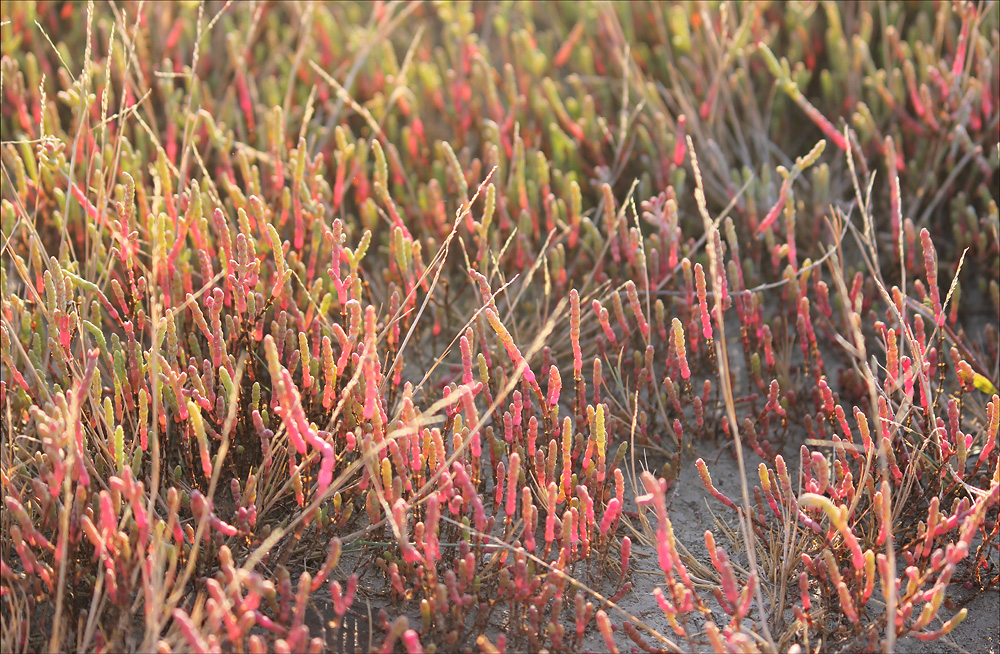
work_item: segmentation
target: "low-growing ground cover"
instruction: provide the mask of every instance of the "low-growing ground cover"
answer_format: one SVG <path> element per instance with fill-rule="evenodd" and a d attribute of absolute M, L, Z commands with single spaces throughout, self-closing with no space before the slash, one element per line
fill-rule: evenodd
<path fill-rule="evenodd" d="M 998 425 L 1000 421 L 1000 214 L 1000 20 L 995 2 L 877 3 L 67 3 L 2 3 L 0 315 L 0 646 L 4 651 L 449 652 L 912 651 L 921 640 L 979 650 L 997 636 L 995 614 L 963 632 L 970 605 L 995 596 L 1000 577 Z"/>

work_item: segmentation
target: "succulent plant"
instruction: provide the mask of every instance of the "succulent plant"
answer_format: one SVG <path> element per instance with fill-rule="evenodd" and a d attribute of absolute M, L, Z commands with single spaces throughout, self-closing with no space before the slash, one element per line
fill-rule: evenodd
<path fill-rule="evenodd" d="M 2 651 L 398 651 L 893 651 L 905 637 L 931 641 L 952 632 L 968 613 L 951 605 L 949 590 L 998 587 L 1000 216 L 997 210 L 1000 23 L 991 3 L 302 3 L 16 3 L 2 7 L 0 317 L 0 610 Z M 710 501 L 714 526 L 687 543 L 672 503 L 679 492 Z"/>

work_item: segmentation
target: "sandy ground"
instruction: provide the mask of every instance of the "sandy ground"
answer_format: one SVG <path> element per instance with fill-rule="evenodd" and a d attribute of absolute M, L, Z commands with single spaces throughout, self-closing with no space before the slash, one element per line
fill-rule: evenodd
<path fill-rule="evenodd" d="M 684 544 L 697 559 L 706 565 L 710 565 L 704 541 L 704 531 L 712 528 L 718 545 L 723 546 L 732 559 L 741 565 L 746 565 L 746 555 L 741 550 L 740 539 L 735 543 L 722 534 L 717 521 L 722 519 L 730 529 L 736 529 L 735 514 L 709 495 L 700 480 L 693 464 L 690 460 L 668 494 L 668 511 L 677 539 Z M 969 615 L 950 635 L 936 641 L 923 642 L 915 638 L 907 638 L 898 642 L 896 651 L 902 653 L 929 654 L 952 652 L 966 652 L 970 654 L 1000 654 L 1000 590 L 995 589 L 982 593 L 973 593 L 957 583 L 949 587 L 947 597 L 955 603 L 954 610 L 942 608 L 931 628 L 937 628 L 963 606 L 969 609 Z M 682 643 L 672 631 L 652 595 L 653 588 L 664 583 L 657 566 L 655 550 L 632 539 L 636 573 L 632 576 L 633 590 L 618 605 L 680 645 L 686 652 L 692 648 L 686 643 Z M 699 447 L 699 454 L 707 461 L 715 487 L 739 504 L 740 493 L 738 465 L 730 447 L 721 453 L 709 444 Z M 585 643 L 586 651 L 598 653 L 607 651 L 598 634 L 593 634 Z M 729 618 L 713 600 L 713 618 L 720 629 L 728 623 Z M 761 460 L 752 452 L 746 452 L 746 466 L 752 478 Z M 707 643 L 699 643 L 698 652 L 712 652 Z M 859 651 L 838 647 L 824 648 L 820 651 Z M 797 456 L 790 458 L 784 455 L 794 476 L 791 461 L 797 461 Z M 613 624 L 621 624 L 621 616 L 612 616 Z M 705 591 L 704 597 L 711 598 L 711 591 Z"/>

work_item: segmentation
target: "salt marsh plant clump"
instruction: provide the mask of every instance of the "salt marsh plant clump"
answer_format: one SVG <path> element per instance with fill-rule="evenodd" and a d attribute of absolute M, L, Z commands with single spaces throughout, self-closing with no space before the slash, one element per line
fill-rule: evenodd
<path fill-rule="evenodd" d="M 998 587 L 1000 238 L 997 190 L 1000 165 L 1000 26 L 996 3 L 372 3 L 10 3 L 2 6 L 2 168 L 0 452 L 0 641 L 4 651 L 478 651 L 893 651 L 904 637 L 931 641 L 953 632 L 968 613 L 948 599 L 956 586 L 979 592 Z M 671 518 L 673 498 L 692 491 L 709 497 L 715 527 L 687 543 Z M 736 479 L 712 481 L 720 456 L 735 461 Z M 652 593 L 649 612 L 625 608 L 634 593 Z"/>

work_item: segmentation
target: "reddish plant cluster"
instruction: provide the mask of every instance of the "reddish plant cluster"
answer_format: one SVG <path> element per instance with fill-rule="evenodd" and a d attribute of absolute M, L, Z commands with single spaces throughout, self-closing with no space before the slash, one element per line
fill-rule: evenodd
<path fill-rule="evenodd" d="M 2 100 L 0 475 L 0 608 L 3 651 L 88 650 L 286 652 L 360 648 L 381 651 L 772 651 L 894 648 L 901 638 L 935 639 L 953 631 L 967 612 L 941 613 L 956 582 L 982 590 L 998 585 L 1000 297 L 1000 216 L 991 186 L 1000 165 L 996 15 L 962 2 L 910 9 L 912 24 L 900 35 L 898 7 L 791 4 L 783 10 L 759 5 L 338 4 L 54 6 L 29 2 L 5 7 Z M 674 496 L 702 490 L 725 508 L 701 542 L 684 543 L 670 516 Z M 726 495 L 699 454 L 716 447 L 736 460 L 738 496 Z M 656 619 L 625 605 L 650 592 Z"/>

